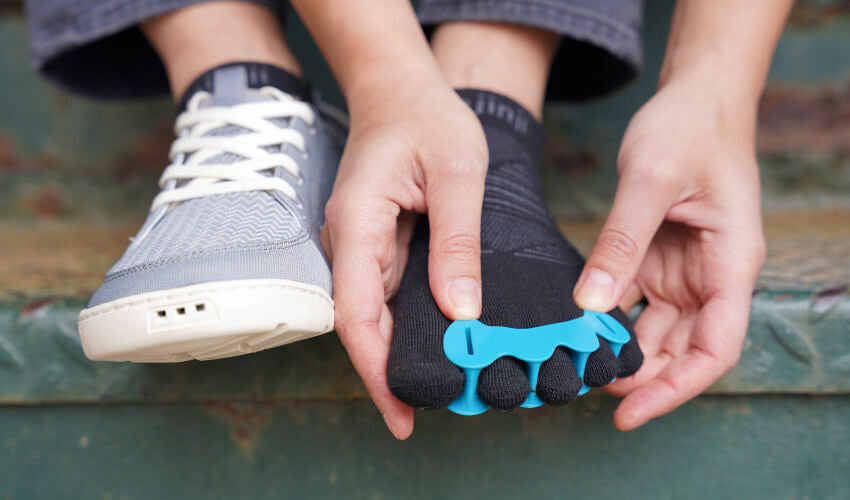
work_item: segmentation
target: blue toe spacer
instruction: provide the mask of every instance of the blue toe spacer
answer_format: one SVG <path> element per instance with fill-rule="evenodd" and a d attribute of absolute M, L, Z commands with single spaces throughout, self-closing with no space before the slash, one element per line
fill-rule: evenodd
<path fill-rule="evenodd" d="M 570 357 L 577 373 L 583 380 L 586 362 L 590 354 L 599 348 L 597 334 L 608 341 L 615 355 L 618 356 L 621 348 L 630 338 L 628 331 L 616 320 L 607 314 L 585 311 L 582 316 L 573 320 L 525 329 L 486 325 L 477 320 L 454 321 L 445 332 L 443 342 L 444 351 L 451 362 L 463 369 L 466 376 L 462 394 L 447 407 L 452 411 L 462 415 L 476 415 L 484 412 L 490 407 L 478 397 L 476 390 L 480 371 L 501 357 L 510 356 L 524 361 L 527 365 L 531 391 L 522 406 L 528 408 L 539 407 L 544 403 L 535 393 L 540 365 L 552 356 L 557 347 L 562 346 L 570 350 Z M 586 393 L 590 388 L 584 384 L 578 395 Z"/>

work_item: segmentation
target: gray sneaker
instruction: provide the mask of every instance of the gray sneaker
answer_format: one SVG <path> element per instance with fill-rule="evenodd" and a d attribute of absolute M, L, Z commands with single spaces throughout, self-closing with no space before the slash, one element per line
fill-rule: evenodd
<path fill-rule="evenodd" d="M 220 67 L 209 74 L 212 91 L 196 91 L 176 121 L 177 138 L 171 147 L 170 164 L 160 177 L 161 192 L 153 201 L 148 218 L 120 260 L 111 269 L 78 320 L 84 353 L 91 359 L 106 361 L 173 362 L 230 357 L 274 347 L 329 332 L 334 324 L 330 269 L 317 237 L 340 157 L 346 132 L 342 114 L 297 99 L 273 86 L 252 88 L 244 66 Z"/>

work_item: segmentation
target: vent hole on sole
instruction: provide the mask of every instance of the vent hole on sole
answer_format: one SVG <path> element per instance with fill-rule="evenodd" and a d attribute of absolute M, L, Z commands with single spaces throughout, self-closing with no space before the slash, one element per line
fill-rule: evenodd
<path fill-rule="evenodd" d="M 183 315 L 186 313 L 186 309 L 183 307 L 179 307 L 181 308 L 177 308 L 177 310 L 176 310 L 179 315 Z"/>
<path fill-rule="evenodd" d="M 201 312 L 205 310 L 205 304 L 201 303 L 195 305 L 195 308 L 197 312 Z"/>
<path fill-rule="evenodd" d="M 159 310 L 158 312 L 157 310 L 157 316 L 160 317 L 166 317 L 167 312 L 163 310 Z"/>

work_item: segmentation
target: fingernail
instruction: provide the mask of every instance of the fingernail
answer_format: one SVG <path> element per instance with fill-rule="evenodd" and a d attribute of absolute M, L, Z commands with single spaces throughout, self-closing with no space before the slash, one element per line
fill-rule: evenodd
<path fill-rule="evenodd" d="M 459 278 L 452 281 L 449 286 L 448 293 L 450 302 L 456 313 L 456 319 L 460 320 L 475 319 L 480 316 L 481 302 L 481 291 L 480 286 L 477 281 L 469 278 Z"/>
<path fill-rule="evenodd" d="M 382 412 L 382 417 L 391 433 L 393 434 L 393 436 L 397 438 L 397 434 L 395 429 L 389 418 L 384 414 Z"/>
<path fill-rule="evenodd" d="M 601 312 L 605 312 L 609 309 L 608 305 L 614 293 L 614 288 L 615 282 L 612 276 L 606 272 L 599 269 L 594 268 L 589 270 L 584 281 L 576 293 L 576 300 L 579 306 L 585 309 Z"/>

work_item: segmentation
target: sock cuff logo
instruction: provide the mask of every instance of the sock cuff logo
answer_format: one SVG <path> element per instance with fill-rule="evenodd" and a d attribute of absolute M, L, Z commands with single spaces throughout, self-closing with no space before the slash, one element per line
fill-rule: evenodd
<path fill-rule="evenodd" d="M 516 132 L 524 135 L 528 133 L 530 123 L 533 119 L 520 105 L 502 96 L 489 92 L 478 91 L 474 92 L 462 92 L 460 95 L 466 104 L 480 117 L 489 117 L 503 122 L 507 124 Z"/>

